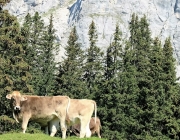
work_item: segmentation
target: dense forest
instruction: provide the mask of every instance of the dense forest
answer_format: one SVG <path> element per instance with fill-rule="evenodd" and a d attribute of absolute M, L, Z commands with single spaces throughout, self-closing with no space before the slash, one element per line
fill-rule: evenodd
<path fill-rule="evenodd" d="M 96 26 L 96 21 L 89 22 L 89 46 L 86 50 L 78 41 L 78 36 L 76 31 L 76 27 L 73 27 L 69 35 L 67 45 L 65 48 L 65 53 L 61 62 L 55 62 L 56 55 L 60 52 L 58 49 L 61 42 L 56 42 L 55 31 L 53 24 L 53 14 L 49 20 L 47 27 L 38 12 L 33 15 L 27 14 L 22 25 L 18 21 L 13 15 L 9 14 L 7 10 L 3 10 L 3 7 L 9 0 L 0 0 L 0 127 L 0 133 L 5 133 L 19 129 L 21 128 L 13 119 L 9 101 L 6 99 L 6 95 L 14 90 L 18 90 L 24 94 L 38 95 L 42 96 L 63 95 L 67 95 L 71 98 L 83 98 L 92 99 L 97 102 L 98 112 L 97 112 L 102 124 L 101 132 L 103 137 L 112 140 L 126 139 L 130 140 L 159 139 L 180 139 L 180 111 L 179 107 L 180 101 L 180 89 L 177 81 L 175 68 L 176 61 L 173 57 L 173 49 L 170 36 L 163 43 L 158 37 L 152 38 L 151 33 L 146 15 L 139 17 L 134 12 L 129 23 L 129 29 L 130 37 L 124 39 L 120 30 L 118 22 L 116 25 L 112 42 L 103 47 L 107 50 L 103 51 L 97 46 L 98 36 Z"/>

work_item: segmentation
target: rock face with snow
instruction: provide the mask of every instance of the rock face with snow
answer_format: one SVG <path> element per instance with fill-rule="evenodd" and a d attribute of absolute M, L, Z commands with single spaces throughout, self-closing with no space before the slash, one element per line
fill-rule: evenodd
<path fill-rule="evenodd" d="M 158 36 L 163 40 L 168 37 L 171 37 L 174 49 L 174 53 L 177 60 L 177 64 L 179 65 L 180 61 L 180 0 L 118 0 L 12 0 L 5 8 L 9 10 L 13 14 L 18 17 L 20 22 L 28 12 L 32 14 L 36 11 L 40 13 L 46 23 L 48 23 L 50 14 L 52 13 L 54 18 L 54 26 L 57 31 L 57 38 L 60 42 L 62 46 L 59 51 L 63 54 L 63 48 L 66 44 L 70 29 L 70 27 L 76 26 L 79 37 L 79 41 L 82 43 L 83 47 L 88 47 L 88 35 L 89 25 L 93 19 L 96 24 L 98 35 L 99 41 L 97 45 L 103 49 L 107 47 L 111 41 L 114 30 L 117 22 L 118 23 L 122 32 L 124 37 L 128 36 L 128 23 L 130 20 L 132 13 L 136 13 L 140 18 L 145 14 L 150 24 L 150 28 L 152 32 L 152 37 Z"/>

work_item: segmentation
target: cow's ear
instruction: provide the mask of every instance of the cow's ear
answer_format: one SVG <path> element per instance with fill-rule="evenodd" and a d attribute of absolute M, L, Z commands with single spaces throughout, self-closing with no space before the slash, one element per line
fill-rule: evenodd
<path fill-rule="evenodd" d="M 10 94 L 6 95 L 7 100 L 8 99 L 11 99 L 12 95 L 13 94 Z"/>
<path fill-rule="evenodd" d="M 27 97 L 26 96 L 22 96 L 21 99 L 21 101 L 26 101 L 27 99 Z"/>

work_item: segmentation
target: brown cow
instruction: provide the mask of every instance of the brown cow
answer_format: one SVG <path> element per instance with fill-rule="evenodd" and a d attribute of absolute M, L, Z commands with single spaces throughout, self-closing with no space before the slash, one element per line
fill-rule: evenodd
<path fill-rule="evenodd" d="M 47 129 L 48 123 L 50 126 L 50 136 L 54 136 L 59 126 L 59 121 L 61 125 L 62 137 L 64 140 L 66 137 L 66 126 L 65 121 L 66 117 L 67 109 L 70 99 L 68 96 L 54 96 L 50 97 L 46 96 L 35 96 L 25 95 L 21 95 L 19 91 L 15 91 L 10 94 L 6 95 L 6 98 L 11 100 L 11 103 L 13 107 L 13 115 L 14 119 L 18 122 L 22 122 L 22 126 L 23 132 L 24 134 L 27 128 L 27 125 L 29 121 L 34 121 L 40 124 L 41 126 L 46 127 L 46 132 L 47 134 L 49 130 Z"/>
<path fill-rule="evenodd" d="M 81 122 L 80 138 L 83 138 L 84 136 L 89 137 L 91 136 L 91 132 L 89 128 L 89 123 L 92 115 L 95 110 L 95 119 L 96 117 L 97 108 L 96 106 L 96 102 L 92 100 L 82 99 L 71 99 L 67 96 L 54 96 L 50 97 L 46 96 L 39 96 L 21 95 L 19 91 L 15 91 L 11 93 L 13 94 L 8 94 L 5 98 L 10 99 L 13 106 L 13 116 L 17 122 L 22 121 L 22 125 L 23 133 L 26 131 L 29 120 L 32 121 L 38 122 L 43 128 L 44 126 L 47 134 L 48 132 L 48 126 L 50 130 L 50 136 L 54 136 L 56 132 L 59 127 L 59 122 L 60 122 L 62 134 L 62 138 L 64 139 L 66 138 L 66 134 L 67 126 Z"/>
<path fill-rule="evenodd" d="M 91 132 L 89 126 L 90 120 L 93 113 L 95 111 L 94 123 L 96 120 L 96 113 L 97 111 L 96 102 L 92 100 L 84 99 L 70 99 L 70 104 L 68 105 L 67 112 L 66 124 L 68 128 L 69 127 L 73 125 L 80 124 L 82 125 L 80 127 L 79 125 L 80 138 L 83 138 L 84 136 L 89 137 L 91 136 Z M 51 122 L 51 124 L 47 127 L 51 128 L 52 126 L 58 126 L 58 119 L 57 121 Z M 56 128 L 53 129 L 57 129 L 57 127 Z"/>
<path fill-rule="evenodd" d="M 67 121 L 67 126 L 70 126 L 74 124 L 79 123 L 81 124 L 80 131 L 80 138 L 83 138 L 84 136 L 89 137 L 91 136 L 91 132 L 89 126 L 90 120 L 92 116 L 93 112 L 95 112 L 95 122 L 96 120 L 97 108 L 96 103 L 95 101 L 86 99 L 70 99 L 70 103 L 67 109 L 67 119 L 70 121 Z"/>
<path fill-rule="evenodd" d="M 100 120 L 97 116 L 96 121 L 95 123 L 95 119 L 93 116 L 90 121 L 89 127 L 91 131 L 92 135 L 93 134 L 97 133 L 99 138 L 101 138 L 100 132 L 101 124 Z M 79 136 L 80 128 L 80 124 L 74 124 L 76 125 L 72 125 L 70 128 L 70 131 L 74 132 L 77 136 Z"/>

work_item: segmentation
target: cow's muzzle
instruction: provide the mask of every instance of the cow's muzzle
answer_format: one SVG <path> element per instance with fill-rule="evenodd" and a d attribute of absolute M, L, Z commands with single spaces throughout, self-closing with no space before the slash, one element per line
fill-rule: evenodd
<path fill-rule="evenodd" d="M 14 110 L 19 111 L 20 110 L 20 106 L 16 106 L 15 105 Z"/>

